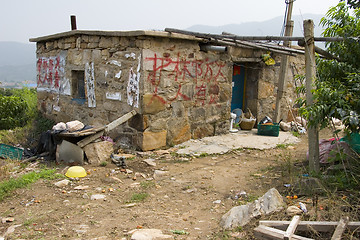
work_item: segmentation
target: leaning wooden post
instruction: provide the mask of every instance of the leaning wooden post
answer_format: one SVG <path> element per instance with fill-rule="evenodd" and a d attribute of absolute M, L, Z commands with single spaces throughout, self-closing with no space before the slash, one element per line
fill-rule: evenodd
<path fill-rule="evenodd" d="M 305 54 L 306 76 L 305 74 L 306 80 L 306 102 L 307 106 L 313 105 L 313 94 L 312 96 L 313 83 L 316 76 L 315 52 L 314 37 L 314 25 L 313 20 L 304 20 L 303 25 L 304 25 L 305 45 Z M 319 141 L 318 130 L 317 125 L 313 127 L 308 127 L 308 137 L 309 159 L 309 168 L 310 172 L 319 172 Z"/>

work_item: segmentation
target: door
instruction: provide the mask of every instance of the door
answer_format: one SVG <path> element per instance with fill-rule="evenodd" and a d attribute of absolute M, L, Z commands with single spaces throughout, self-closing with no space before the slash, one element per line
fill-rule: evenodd
<path fill-rule="evenodd" d="M 235 109 L 243 109 L 244 105 L 245 95 L 245 83 L 246 79 L 245 74 L 245 67 L 241 66 L 234 65 L 233 69 L 232 88 L 232 92 L 231 111 Z"/>

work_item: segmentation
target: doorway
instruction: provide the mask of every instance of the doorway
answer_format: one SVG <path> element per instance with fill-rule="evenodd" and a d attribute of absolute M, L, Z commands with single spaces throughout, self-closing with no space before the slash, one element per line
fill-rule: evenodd
<path fill-rule="evenodd" d="M 244 66 L 233 65 L 232 89 L 232 93 L 231 110 L 232 111 L 235 109 L 239 109 L 243 110 L 243 108 L 245 104 L 245 97 L 246 87 L 245 89 L 246 83 L 246 70 Z"/>

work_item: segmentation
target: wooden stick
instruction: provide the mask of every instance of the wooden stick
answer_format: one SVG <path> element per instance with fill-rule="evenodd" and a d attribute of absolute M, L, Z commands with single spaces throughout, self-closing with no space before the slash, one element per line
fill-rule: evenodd
<path fill-rule="evenodd" d="M 341 240 L 341 237 L 346 228 L 347 225 L 349 221 L 349 217 L 344 218 L 340 219 L 340 220 L 332 236 L 331 240 Z"/>
<path fill-rule="evenodd" d="M 305 231 L 309 230 L 310 227 L 316 231 L 320 232 L 324 232 L 335 231 L 333 230 L 338 226 L 339 222 L 330 221 L 332 222 L 321 221 L 300 221 L 298 225 L 297 230 L 301 231 Z M 290 221 L 269 221 L 261 220 L 258 225 L 262 225 L 270 227 L 274 227 L 285 231 L 290 223 Z M 360 231 L 360 222 L 348 222 L 347 226 L 347 230 L 348 229 L 352 231 Z"/>
<path fill-rule="evenodd" d="M 87 137 L 78 142 L 77 145 L 82 148 L 88 144 L 92 142 L 97 139 L 103 135 L 105 131 L 103 130 L 93 135 Z"/>
<path fill-rule="evenodd" d="M 270 240 L 279 240 L 283 239 L 285 233 L 286 232 L 281 230 L 269 227 L 262 225 L 260 225 L 254 229 L 254 235 L 257 239 Z M 292 240 L 315 240 L 313 239 L 304 237 L 296 235 L 292 235 Z"/>
<path fill-rule="evenodd" d="M 106 126 L 105 132 L 108 132 L 115 128 L 121 124 L 125 122 L 131 118 L 135 115 L 137 114 L 136 110 L 132 110 L 132 111 L 126 114 L 112 122 Z"/>
<path fill-rule="evenodd" d="M 49 152 L 44 152 L 38 155 L 34 156 L 33 156 L 29 158 L 22 160 L 20 161 L 24 163 L 33 161 L 37 159 L 38 158 L 43 157 L 49 155 Z"/>
<path fill-rule="evenodd" d="M 284 240 L 291 240 L 293 235 L 295 232 L 298 225 L 300 221 L 300 216 L 297 215 L 293 217 L 284 235 Z"/>

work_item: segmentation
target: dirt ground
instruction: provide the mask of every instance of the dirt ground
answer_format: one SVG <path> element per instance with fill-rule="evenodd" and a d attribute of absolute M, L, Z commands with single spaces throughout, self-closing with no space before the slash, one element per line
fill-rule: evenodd
<path fill-rule="evenodd" d="M 178 156 L 170 151 L 148 152 L 144 154 L 137 154 L 135 158 L 126 161 L 127 173 L 111 163 L 104 166 L 84 166 L 89 173 L 86 177 L 71 181 L 69 185 L 61 188 L 53 185 L 60 180 L 40 180 L 26 189 L 19 189 L 11 196 L 0 203 L 0 218 L 14 218 L 11 222 L 0 223 L 0 236 L 11 226 L 17 226 L 12 234 L 8 235 L 6 239 L 130 239 L 129 231 L 139 228 L 152 228 L 162 230 L 164 234 L 172 235 L 174 239 L 253 239 L 251 228 L 238 229 L 228 232 L 223 232 L 219 225 L 221 217 L 234 206 L 255 200 L 271 188 L 275 186 L 285 198 L 288 193 L 283 184 L 291 183 L 291 169 L 299 167 L 306 158 L 307 142 L 306 136 L 302 136 L 300 142 L 295 145 L 285 146 L 267 150 L 239 149 L 223 155 L 211 155 L 194 158 L 190 157 Z M 142 161 L 149 158 L 155 159 L 156 166 L 150 166 Z M 104 194 L 106 199 L 90 200 L 93 194 Z M 235 197 L 241 191 L 246 191 L 246 197 L 241 201 Z M 64 174 L 66 170 L 66 166 L 56 166 L 58 172 Z M 39 168 L 39 162 L 31 164 L 26 168 Z M 176 230 L 186 235 L 174 234 Z M 79 190 L 75 188 L 81 186 Z"/>

